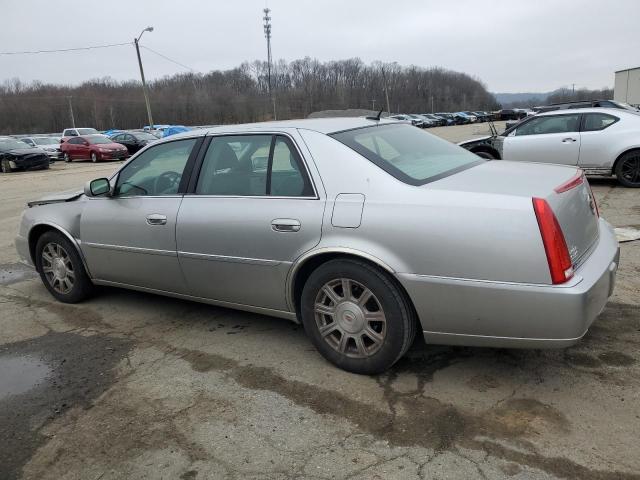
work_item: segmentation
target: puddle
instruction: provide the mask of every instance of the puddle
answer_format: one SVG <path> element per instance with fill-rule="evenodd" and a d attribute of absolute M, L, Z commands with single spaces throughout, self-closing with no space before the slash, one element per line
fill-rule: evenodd
<path fill-rule="evenodd" d="M 0 400 L 13 395 L 24 393 L 40 385 L 51 372 L 50 368 L 45 364 L 34 357 L 26 356 L 22 357 L 14 356 L 0 357 Z"/>
<path fill-rule="evenodd" d="M 0 264 L 0 285 L 4 286 L 13 284 L 25 280 L 36 278 L 37 274 L 34 268 L 28 266 L 20 263 L 13 263 L 11 264 Z"/>

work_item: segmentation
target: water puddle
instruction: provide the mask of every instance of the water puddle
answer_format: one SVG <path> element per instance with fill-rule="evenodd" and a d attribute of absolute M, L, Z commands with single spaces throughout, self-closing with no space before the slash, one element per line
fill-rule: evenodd
<path fill-rule="evenodd" d="M 28 356 L 9 356 L 5 357 L 0 357 L 0 400 L 13 395 L 24 393 L 40 385 L 47 377 L 51 372 L 50 368 L 45 364 L 36 358 Z"/>

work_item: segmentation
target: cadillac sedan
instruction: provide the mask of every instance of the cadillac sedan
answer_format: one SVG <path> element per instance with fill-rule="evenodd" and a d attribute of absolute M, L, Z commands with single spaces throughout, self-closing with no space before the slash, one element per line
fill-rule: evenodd
<path fill-rule="evenodd" d="M 302 120 L 222 127 L 193 131 L 148 145 L 110 177 L 93 180 L 81 191 L 53 195 L 30 203 L 22 217 L 15 245 L 22 259 L 37 269 L 47 290 L 61 302 L 78 302 L 91 295 L 94 285 L 117 286 L 281 317 L 302 323 L 310 339 L 325 358 L 347 371 L 369 374 L 382 372 L 403 356 L 420 330 L 427 343 L 483 346 L 541 348 L 570 346 L 580 339 L 604 307 L 614 287 L 619 251 L 612 228 L 599 214 L 586 179 L 577 167 L 486 160 L 404 122 L 367 118 Z"/>

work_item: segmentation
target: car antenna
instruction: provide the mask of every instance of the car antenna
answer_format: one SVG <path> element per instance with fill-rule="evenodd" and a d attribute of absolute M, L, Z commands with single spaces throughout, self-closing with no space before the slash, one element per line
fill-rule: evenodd
<path fill-rule="evenodd" d="M 381 109 L 376 116 L 367 116 L 366 119 L 378 121 L 381 119 L 381 115 L 383 111 L 383 109 Z"/>

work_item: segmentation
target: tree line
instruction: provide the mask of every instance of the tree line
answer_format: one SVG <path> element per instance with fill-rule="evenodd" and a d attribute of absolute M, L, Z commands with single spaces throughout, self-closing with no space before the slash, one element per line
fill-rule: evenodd
<path fill-rule="evenodd" d="M 547 96 L 545 100 L 541 100 L 537 97 L 502 104 L 504 108 L 530 108 L 536 106 L 554 103 L 560 103 L 587 100 L 598 100 L 613 99 L 614 92 L 612 88 L 592 89 L 581 88 L 576 90 L 564 87 L 553 91 Z"/>
<path fill-rule="evenodd" d="M 466 110 L 494 110 L 500 106 L 480 80 L 467 74 L 436 67 L 426 68 L 379 62 L 366 64 L 358 58 L 324 62 L 309 57 L 288 62 L 281 60 L 273 64 L 271 71 L 271 91 L 275 101 L 277 119 L 303 118 L 318 110 L 355 108 L 377 110 L 386 109 L 387 97 L 391 111 L 397 113 L 417 113 Z M 17 79 L 4 82 L 0 87 L 0 132 L 6 134 L 48 132 L 59 132 L 71 126 L 71 109 L 77 126 L 91 126 L 100 130 L 138 128 L 148 123 L 140 81 L 122 81 L 103 78 L 86 81 L 77 86 L 56 85 L 38 82 L 24 83 Z M 204 73 L 182 73 L 152 81 L 148 83 L 154 123 L 161 124 L 205 125 L 261 121 L 274 118 L 266 62 L 254 60 L 229 70 Z"/>

